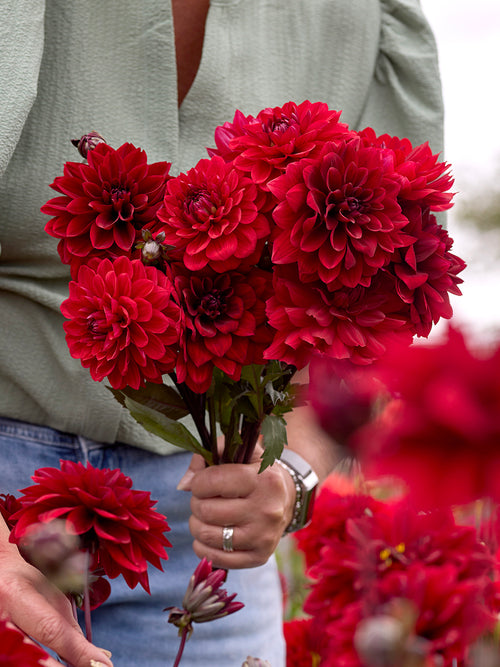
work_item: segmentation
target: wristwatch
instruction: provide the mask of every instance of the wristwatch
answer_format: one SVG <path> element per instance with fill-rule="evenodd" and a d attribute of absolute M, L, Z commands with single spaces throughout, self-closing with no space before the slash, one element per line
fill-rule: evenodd
<path fill-rule="evenodd" d="M 304 527 L 310 522 L 317 488 L 319 480 L 309 463 L 303 459 L 300 455 L 289 449 L 284 449 L 280 458 L 275 461 L 285 469 L 291 476 L 294 482 L 296 490 L 296 496 L 292 520 L 286 529 L 284 534 L 294 532 Z"/>

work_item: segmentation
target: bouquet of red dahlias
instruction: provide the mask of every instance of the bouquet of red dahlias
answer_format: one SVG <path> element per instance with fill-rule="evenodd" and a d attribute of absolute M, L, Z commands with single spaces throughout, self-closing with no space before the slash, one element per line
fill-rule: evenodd
<path fill-rule="evenodd" d="M 260 433 L 264 449 L 262 468 L 272 463 L 286 443 L 284 416 L 296 399 L 292 376 L 316 355 L 367 364 L 381 357 L 392 343 L 410 344 L 415 336 L 427 336 L 438 319 L 451 317 L 449 293 L 458 294 L 464 262 L 449 252 L 453 242 L 432 213 L 450 208 L 452 179 L 447 164 L 439 161 L 427 144 L 413 147 L 409 140 L 377 134 L 370 128 L 357 133 L 340 121 L 340 113 L 323 104 L 306 101 L 263 110 L 255 117 L 236 112 L 233 120 L 215 129 L 215 147 L 190 170 L 172 178 L 167 161 L 149 165 L 144 151 L 127 143 L 115 150 L 94 132 L 77 142 L 86 162 L 69 162 L 51 187 L 62 195 L 46 203 L 41 210 L 51 216 L 45 230 L 59 240 L 60 259 L 72 268 L 68 299 L 61 306 L 70 354 L 81 361 L 96 382 L 107 378 L 115 396 L 145 428 L 183 448 L 202 454 L 208 463 L 249 461 Z M 196 425 L 198 438 L 179 421 L 190 412 Z M 225 435 L 224 452 L 217 450 L 217 428 Z"/>

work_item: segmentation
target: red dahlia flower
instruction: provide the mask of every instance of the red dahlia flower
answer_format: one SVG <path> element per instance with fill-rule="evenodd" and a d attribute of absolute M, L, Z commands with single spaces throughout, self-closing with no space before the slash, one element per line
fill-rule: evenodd
<path fill-rule="evenodd" d="M 449 191 L 454 182 L 450 172 L 450 167 L 448 163 L 438 161 L 439 155 L 433 154 L 427 142 L 414 148 L 407 138 L 401 139 L 385 134 L 377 136 L 372 128 L 367 128 L 359 133 L 365 145 L 377 147 L 383 151 L 384 160 L 392 163 L 395 174 L 401 188 L 399 195 L 400 202 L 414 202 L 423 207 L 429 207 L 434 211 L 442 211 L 450 208 L 452 204 L 453 193 Z"/>
<path fill-rule="evenodd" d="M 249 173 L 253 181 L 266 190 L 268 182 L 281 174 L 291 162 L 316 155 L 324 143 L 353 133 L 349 131 L 347 125 L 339 122 L 340 112 L 329 109 L 325 103 L 318 102 L 312 103 L 306 100 L 300 104 L 289 102 L 280 107 L 262 109 L 256 118 L 249 116 L 245 118 L 238 110 L 232 123 L 226 123 L 215 131 L 216 149 L 209 150 L 210 155 L 220 155 L 227 160 L 233 160 L 237 167 Z"/>
<path fill-rule="evenodd" d="M 51 199 L 40 210 L 52 217 L 45 228 L 50 235 L 59 239 L 58 249 L 62 262 L 71 265 L 72 277 L 76 277 L 79 266 L 91 257 L 114 258 L 123 255 L 130 255 L 136 241 L 140 239 L 140 230 L 155 220 L 157 210 L 161 204 L 171 163 L 159 162 L 148 165 L 146 153 L 128 142 L 115 150 L 106 143 L 98 143 L 87 155 L 88 163 L 66 162 L 64 169 L 64 175 L 55 179 L 51 187 L 62 195 Z"/>
<path fill-rule="evenodd" d="M 415 634 L 425 640 L 430 654 L 443 656 L 446 665 L 451 667 L 453 656 L 462 659 L 469 644 L 493 626 L 496 610 L 494 589 L 498 590 L 498 583 L 491 580 L 495 572 L 494 558 L 472 527 L 458 526 L 450 510 L 428 513 L 420 513 L 404 499 L 397 502 L 377 504 L 359 513 L 360 506 L 353 505 L 354 512 L 350 518 L 344 519 L 344 530 L 329 530 L 329 535 L 316 539 L 313 524 L 303 530 L 300 538 L 309 549 L 317 548 L 315 562 L 313 552 L 307 555 L 312 564 L 308 571 L 314 582 L 303 609 L 312 616 L 312 631 L 324 638 L 326 646 L 322 652 L 322 664 L 329 665 L 345 664 L 362 666 L 353 645 L 356 630 L 362 620 L 385 612 L 387 606 L 401 599 L 409 601 L 415 609 Z M 325 520 L 332 522 L 329 516 L 334 508 L 334 490 L 326 488 L 330 502 L 316 505 L 313 520 L 320 526 Z"/>
<path fill-rule="evenodd" d="M 320 156 L 314 161 L 305 160 L 290 166 L 286 173 L 272 182 L 269 187 L 279 202 L 273 214 L 277 229 L 274 239 L 272 258 L 278 264 L 297 262 L 301 279 L 307 281 L 321 280 L 332 290 L 339 287 L 369 286 L 372 276 L 382 267 L 388 264 L 396 248 L 410 244 L 412 238 L 400 231 L 407 223 L 397 199 L 400 188 L 392 171 L 387 169 L 380 150 L 363 146 L 361 140 L 353 140 L 326 144 Z"/>
<path fill-rule="evenodd" d="M 294 534 L 295 540 L 298 548 L 304 555 L 307 568 L 310 568 L 316 564 L 323 547 L 327 547 L 337 540 L 345 543 L 346 537 L 346 524 L 349 519 L 360 518 L 365 515 L 371 515 L 383 507 L 382 503 L 370 496 L 355 493 L 354 486 L 346 492 L 339 492 L 338 489 L 341 484 L 347 484 L 343 479 L 339 484 L 339 476 L 331 474 L 325 481 L 315 503 L 315 510 L 308 526 Z"/>
<path fill-rule="evenodd" d="M 394 308 L 391 283 L 387 276 L 376 276 L 370 287 L 345 288 L 330 292 L 322 283 L 302 283 L 292 265 L 276 266 L 274 274 L 274 293 L 267 303 L 268 322 L 275 330 L 274 340 L 265 353 L 266 359 L 277 359 L 301 368 L 308 364 L 313 356 L 318 354 L 337 359 L 348 359 L 357 364 L 368 364 L 384 355 L 388 346 L 396 343 L 409 344 L 412 338 L 408 324 L 400 314 L 393 315 Z"/>
<path fill-rule="evenodd" d="M 449 294 L 462 295 L 458 285 L 464 281 L 457 275 L 465 269 L 466 265 L 464 261 L 450 252 L 453 242 L 444 228 L 438 224 L 434 215 L 413 205 L 404 209 L 410 221 L 404 231 L 416 239 L 410 247 L 397 249 L 388 270 L 395 275 L 395 289 L 403 303 L 401 310 L 411 323 L 416 335 L 425 337 L 429 335 L 433 324 L 437 323 L 441 318 L 450 319 L 453 313 Z"/>
<path fill-rule="evenodd" d="M 312 630 L 311 618 L 297 618 L 286 622 L 282 625 L 286 644 L 286 667 L 317 667 L 319 664 L 319 648 L 317 645 L 317 636 Z"/>
<path fill-rule="evenodd" d="M 65 519 L 68 531 L 81 537 L 83 547 L 88 550 L 92 558 L 92 571 L 102 568 L 107 576 L 115 578 L 122 574 L 129 587 L 133 588 L 139 583 L 149 593 L 149 586 L 147 568 L 148 562 L 162 571 L 161 559 L 168 559 L 165 547 L 171 546 L 164 534 L 169 528 L 165 517 L 153 509 L 155 502 L 151 500 L 149 492 L 132 489 L 132 480 L 119 470 L 101 469 L 75 462 L 62 460 L 60 468 L 42 468 L 37 470 L 32 478 L 36 484 L 21 490 L 22 509 L 14 515 L 17 521 L 11 535 L 11 541 L 19 543 L 32 525 L 38 522 L 46 523 L 56 519 Z"/>
<path fill-rule="evenodd" d="M 144 266 L 140 260 L 131 260 L 127 257 L 120 257 L 113 262 L 105 259 L 80 268 L 77 281 L 69 284 L 70 296 L 61 304 L 61 313 L 70 320 L 64 323 L 67 343 L 72 357 L 81 359 L 82 367 L 89 368 L 93 380 L 100 381 L 107 377 L 111 385 L 118 389 L 127 386 L 137 389 L 146 381 L 161 382 L 162 374 L 171 371 L 175 364 L 179 334 L 179 309 L 172 300 L 173 285 L 168 278 L 154 267 Z"/>
<path fill-rule="evenodd" d="M 270 230 L 268 219 L 260 213 L 256 201 L 258 192 L 251 180 L 230 163 L 226 164 L 222 158 L 200 160 L 195 168 L 169 181 L 162 208 L 157 216 L 162 224 L 159 228 L 165 235 L 165 242 L 175 247 L 177 251 L 182 251 L 182 260 L 188 270 L 199 271 L 208 266 L 218 272 L 233 270 L 243 263 L 248 265 L 257 263 Z"/>
<path fill-rule="evenodd" d="M 431 345 L 421 345 L 405 350 L 395 350 L 387 357 L 379 370 L 379 375 L 389 391 L 398 397 L 397 403 L 388 406 L 380 421 L 376 421 L 361 430 L 353 444 L 371 474 L 394 474 L 407 482 L 416 503 L 425 508 L 446 504 L 462 504 L 487 496 L 499 501 L 498 481 L 500 473 L 500 457 L 498 451 L 500 435 L 500 345 L 492 350 L 475 351 L 459 331 L 450 328 L 447 340 Z"/>
<path fill-rule="evenodd" d="M 12 528 L 15 522 L 11 518 L 14 513 L 21 508 L 21 504 L 18 498 L 17 498 L 11 494 L 0 494 L 0 514 L 9 528 Z"/>
<path fill-rule="evenodd" d="M 0 664 L 4 667 L 38 667 L 46 664 L 45 661 L 49 659 L 49 655 L 38 645 L 34 643 L 25 635 L 12 623 L 4 619 L 0 619 Z"/>
<path fill-rule="evenodd" d="M 349 439 L 357 429 L 372 419 L 375 411 L 375 405 L 380 399 L 382 388 L 368 368 L 353 364 L 348 360 L 339 360 L 322 357 L 313 357 L 310 367 L 309 395 L 312 407 L 323 430 L 339 445 L 348 445 Z"/>
<path fill-rule="evenodd" d="M 183 312 L 185 326 L 184 349 L 177 362 L 177 380 L 185 383 L 194 391 L 200 393 L 206 391 L 211 384 L 213 367 L 218 367 L 234 380 L 239 379 L 242 366 L 255 363 L 263 363 L 263 351 L 273 334 L 266 324 L 265 302 L 272 288 L 270 274 L 254 267 L 247 273 L 228 271 L 222 274 L 192 275 L 183 271 L 178 273 L 175 284 Z"/>

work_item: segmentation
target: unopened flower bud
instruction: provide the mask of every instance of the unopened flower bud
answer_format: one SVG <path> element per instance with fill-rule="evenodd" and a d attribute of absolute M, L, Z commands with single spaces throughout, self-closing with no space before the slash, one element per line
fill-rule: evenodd
<path fill-rule="evenodd" d="M 398 619 L 388 615 L 378 615 L 363 620 L 359 624 L 355 633 L 354 642 L 355 647 L 364 664 L 368 667 L 394 667 L 401 663 L 401 658 L 406 638 L 403 624 Z"/>
<path fill-rule="evenodd" d="M 191 578 L 183 599 L 183 608 L 169 607 L 163 611 L 170 610 L 168 622 L 177 626 L 181 632 L 187 629 L 191 635 L 193 622 L 208 622 L 236 612 L 243 607 L 243 603 L 234 601 L 236 593 L 230 595 L 220 586 L 226 580 L 226 572 L 221 569 L 212 570 L 212 563 L 203 558 Z"/>
<path fill-rule="evenodd" d="M 19 544 L 19 548 L 24 558 L 31 564 L 38 569 L 58 587 L 65 592 L 75 592 L 83 590 L 85 567 L 85 555 L 80 549 L 80 542 L 78 536 L 67 533 L 65 521 L 61 520 L 54 520 L 47 524 L 39 523 L 32 525 L 23 537 Z"/>
<path fill-rule="evenodd" d="M 99 143 L 107 143 L 103 137 L 97 132 L 93 131 L 84 135 L 79 139 L 73 139 L 72 143 L 78 150 L 82 157 L 86 159 L 89 151 L 93 150 Z"/>
<path fill-rule="evenodd" d="M 168 250 L 170 246 L 164 245 L 165 237 L 165 232 L 160 232 L 154 236 L 149 229 L 142 230 L 142 240 L 136 244 L 136 248 L 141 250 L 141 259 L 144 265 L 148 265 L 159 266 L 167 257 Z"/>
<path fill-rule="evenodd" d="M 271 667 L 271 665 L 268 661 L 253 657 L 249 656 L 248 656 L 244 663 L 243 662 L 242 667 Z"/>

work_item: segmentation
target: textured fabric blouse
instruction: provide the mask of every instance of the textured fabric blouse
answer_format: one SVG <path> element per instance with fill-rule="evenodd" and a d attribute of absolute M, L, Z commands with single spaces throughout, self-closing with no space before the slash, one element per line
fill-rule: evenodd
<path fill-rule="evenodd" d="M 355 129 L 369 126 L 419 143 L 428 139 L 433 151 L 441 151 L 442 103 L 435 41 L 417 0 L 211 0 L 200 67 L 189 93 L 178 110 L 174 38 L 171 6 L 169 0 L 2 0 L 0 10 L 0 415 L 48 426 L 103 442 L 120 441 L 168 454 L 174 448 L 142 430 L 114 400 L 103 384 L 97 384 L 67 351 L 59 307 L 67 292 L 69 269 L 61 264 L 56 249 L 57 241 L 43 232 L 47 217 L 40 213 L 40 206 L 55 193 L 47 186 L 62 172 L 64 161 L 80 159 L 70 141 L 91 130 L 97 130 L 116 148 L 127 140 L 146 150 L 149 161 L 166 160 L 174 163 L 170 173 L 186 170 L 207 154 L 204 147 L 213 145 L 214 127 L 232 119 L 236 108 L 254 116 L 261 108 L 306 100 L 327 102 L 331 108 L 342 110 L 342 120 Z"/>

